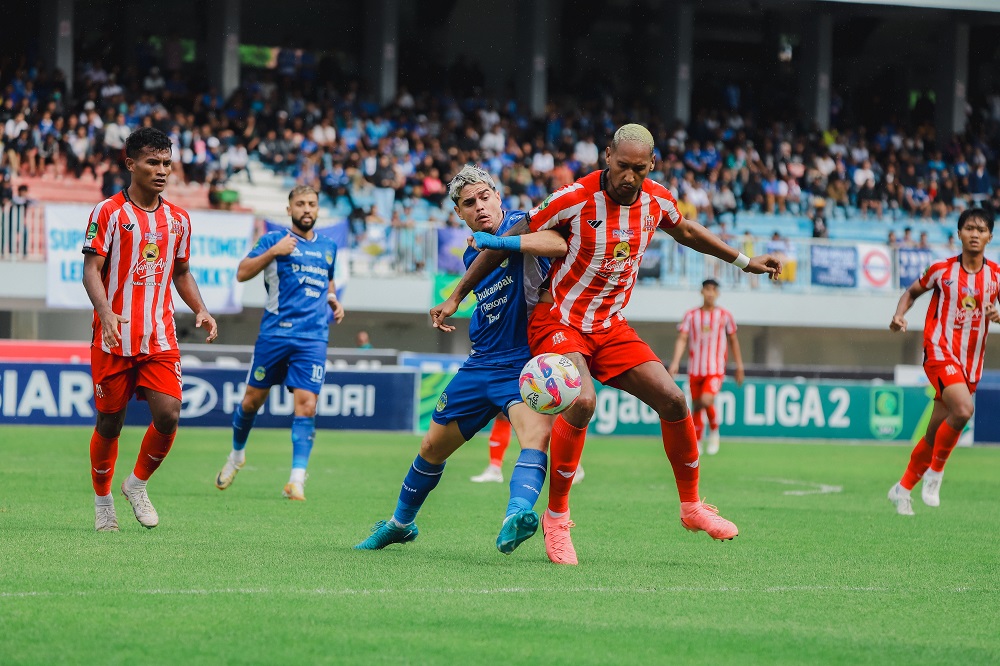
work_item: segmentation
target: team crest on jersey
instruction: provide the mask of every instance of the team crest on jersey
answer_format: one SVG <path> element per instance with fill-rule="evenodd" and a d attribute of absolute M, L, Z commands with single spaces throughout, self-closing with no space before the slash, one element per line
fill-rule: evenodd
<path fill-rule="evenodd" d="M 626 241 L 621 241 L 614 247 L 613 254 L 613 259 L 617 261 L 622 261 L 626 259 L 630 256 L 630 244 Z"/>
<path fill-rule="evenodd" d="M 142 249 L 141 253 L 144 260 L 148 263 L 153 263 L 158 259 L 160 251 L 158 246 L 154 243 L 147 243 Z"/>
<path fill-rule="evenodd" d="M 509 264 L 509 257 L 508 259 L 504 259 L 500 266 L 503 268 L 507 268 Z"/>
<path fill-rule="evenodd" d="M 172 215 L 168 214 L 167 217 L 167 222 L 170 228 L 170 233 L 178 236 L 182 235 L 183 231 L 183 226 L 180 220 L 176 219 Z"/>
<path fill-rule="evenodd" d="M 121 228 L 131 233 L 135 228 L 136 227 L 135 223 L 129 222 L 121 224 Z"/>
<path fill-rule="evenodd" d="M 655 231 L 656 227 L 655 215 L 646 215 L 643 220 L 642 231 Z"/>
<path fill-rule="evenodd" d="M 88 226 L 86 236 L 86 240 L 90 241 L 94 239 L 98 232 L 98 226 L 96 222 L 91 222 Z"/>
<path fill-rule="evenodd" d="M 634 231 L 631 229 L 615 229 L 612 233 L 613 236 L 621 240 L 629 239 L 634 236 Z"/>
<path fill-rule="evenodd" d="M 325 255 L 326 262 L 329 264 L 333 264 L 334 260 L 333 254 L 331 251 L 327 251 Z"/>
<path fill-rule="evenodd" d="M 441 412 L 446 408 L 448 403 L 448 399 L 447 395 L 444 391 L 440 396 L 436 404 L 435 408 L 437 412 Z"/>
<path fill-rule="evenodd" d="M 263 381 L 266 376 L 266 368 L 262 366 L 257 366 L 259 367 L 255 368 L 253 376 L 258 381 Z"/>

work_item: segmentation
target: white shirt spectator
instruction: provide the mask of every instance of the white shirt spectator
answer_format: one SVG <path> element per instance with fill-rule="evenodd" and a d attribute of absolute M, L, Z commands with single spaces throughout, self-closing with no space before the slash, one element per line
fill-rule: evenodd
<path fill-rule="evenodd" d="M 574 159 L 580 163 L 584 168 L 594 167 L 598 164 L 599 156 L 598 148 L 592 140 L 588 139 L 583 139 L 576 143 L 574 151 Z"/>
<path fill-rule="evenodd" d="M 506 139 L 502 131 L 498 126 L 494 126 L 490 131 L 484 134 L 480 142 L 481 149 L 486 152 L 495 155 L 502 153 L 506 144 Z"/>
<path fill-rule="evenodd" d="M 5 123 L 4 130 L 4 136 L 9 141 L 14 141 L 19 137 L 22 131 L 30 129 L 28 123 L 24 120 L 23 115 L 19 115 L 10 119 Z"/>
<path fill-rule="evenodd" d="M 688 190 L 685 196 L 687 202 L 699 210 L 703 210 L 708 207 L 710 203 L 708 195 L 704 188 L 701 187 L 700 183 L 695 182 Z"/>
<path fill-rule="evenodd" d="M 104 144 L 110 148 L 117 150 L 121 150 L 124 146 L 126 140 L 131 132 L 130 128 L 124 123 L 120 124 L 113 122 L 105 126 L 104 131 Z"/>
<path fill-rule="evenodd" d="M 875 181 L 875 173 L 869 168 L 864 168 L 863 166 L 856 169 L 853 175 L 853 180 L 857 189 L 862 188 L 869 179 Z"/>
<path fill-rule="evenodd" d="M 532 170 L 538 173 L 548 173 L 554 169 L 554 158 L 550 151 L 545 150 L 540 152 L 535 153 L 532 159 Z"/>
<path fill-rule="evenodd" d="M 321 146 L 326 147 L 333 146 L 336 142 L 336 130 L 334 126 L 328 122 L 315 125 L 312 130 L 311 135 L 314 142 Z"/>

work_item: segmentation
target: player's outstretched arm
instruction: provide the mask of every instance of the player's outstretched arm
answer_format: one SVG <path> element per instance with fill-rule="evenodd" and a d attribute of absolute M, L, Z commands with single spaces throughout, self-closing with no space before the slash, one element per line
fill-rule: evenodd
<path fill-rule="evenodd" d="M 749 258 L 728 245 L 724 241 L 697 222 L 682 218 L 678 224 L 672 227 L 662 226 L 661 228 L 679 243 L 702 253 L 713 256 L 735 265 L 745 272 L 756 274 L 768 274 L 773 278 L 781 273 L 782 265 L 779 259 L 769 254 L 759 255 L 753 258 Z"/>
<path fill-rule="evenodd" d="M 568 244 L 563 236 L 557 231 L 549 229 L 536 232 L 515 236 L 504 235 L 499 237 L 487 232 L 475 232 L 468 240 L 470 247 L 480 251 L 488 249 L 526 253 L 536 256 L 556 258 L 565 256 L 568 251 Z"/>
<path fill-rule="evenodd" d="M 913 282 L 903 293 L 898 301 L 896 310 L 889 325 L 890 330 L 894 332 L 905 332 L 907 327 L 905 316 L 917 298 L 924 293 L 929 290 L 921 285 L 919 280 Z"/>
<path fill-rule="evenodd" d="M 114 313 L 108 300 L 101 276 L 106 257 L 88 252 L 84 257 L 83 284 L 93 305 L 102 327 L 102 340 L 110 348 L 117 347 L 121 341 L 120 324 L 128 323 L 129 319 Z"/>
<path fill-rule="evenodd" d="M 173 281 L 178 294 L 195 314 L 195 327 L 204 327 L 209 331 L 205 342 L 211 343 L 217 338 L 218 330 L 216 321 L 208 312 L 194 278 L 190 271 L 189 261 L 177 261 L 174 266 Z"/>
<path fill-rule="evenodd" d="M 463 299 L 470 293 L 475 286 L 506 259 L 510 255 L 510 250 L 485 250 L 480 253 L 469 267 L 448 299 L 430 310 L 433 326 L 445 332 L 452 332 L 455 328 L 445 323 L 446 319 L 456 312 Z M 503 237 L 521 236 L 529 231 L 528 217 L 527 216 L 513 225 Z"/>

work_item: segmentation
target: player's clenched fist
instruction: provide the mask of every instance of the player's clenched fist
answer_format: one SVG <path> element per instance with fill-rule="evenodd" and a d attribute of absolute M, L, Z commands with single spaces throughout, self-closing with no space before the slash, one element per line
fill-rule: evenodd
<path fill-rule="evenodd" d="M 904 317 L 898 315 L 894 315 L 891 322 L 889 326 L 890 330 L 897 332 L 906 332 L 907 323 Z"/>
<path fill-rule="evenodd" d="M 273 253 L 277 256 L 285 256 L 291 254 L 296 248 L 298 240 L 296 236 L 293 233 L 289 232 L 275 244 L 272 249 Z"/>

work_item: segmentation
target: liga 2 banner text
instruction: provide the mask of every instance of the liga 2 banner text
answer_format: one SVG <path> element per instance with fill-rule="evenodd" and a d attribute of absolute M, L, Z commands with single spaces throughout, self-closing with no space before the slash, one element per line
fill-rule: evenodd
<path fill-rule="evenodd" d="M 246 214 L 199 210 L 190 212 L 192 228 L 190 268 L 209 311 L 214 314 L 241 313 L 243 285 L 236 280 L 237 267 L 249 250 L 253 235 L 254 217 Z M 47 248 L 47 270 L 46 305 L 51 308 L 74 309 L 92 309 L 91 303 L 82 284 L 83 268 L 83 255 L 81 250 L 93 206 L 78 204 L 46 204 L 45 209 L 45 221 Z M 175 308 L 182 313 L 190 311 L 174 289 Z"/>

